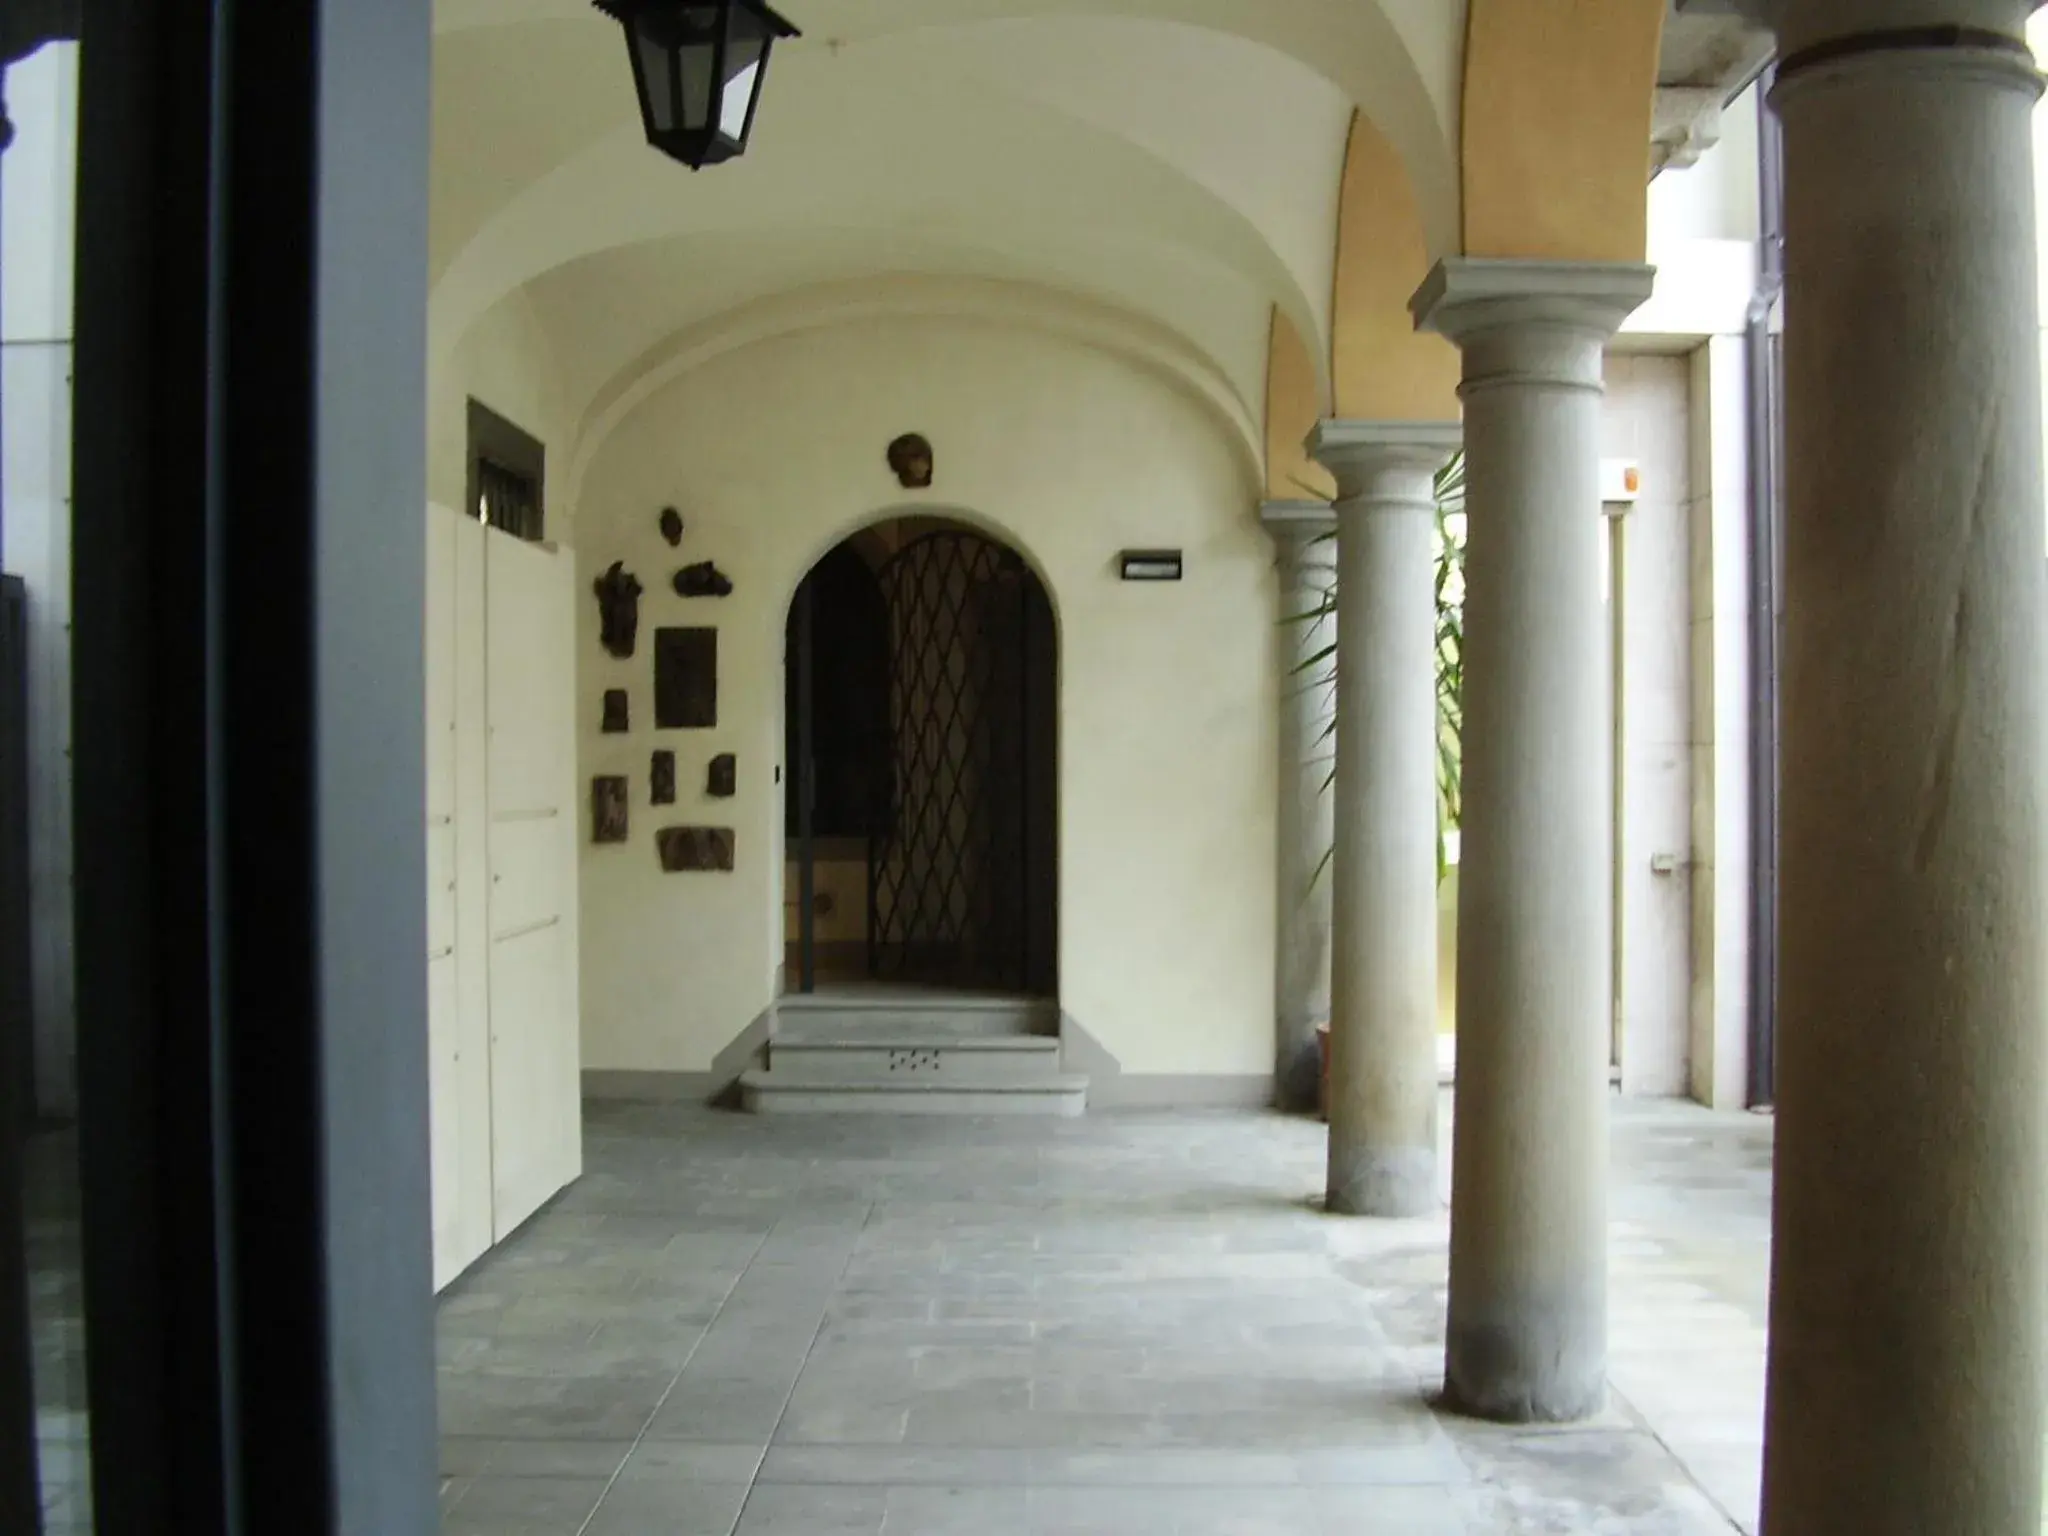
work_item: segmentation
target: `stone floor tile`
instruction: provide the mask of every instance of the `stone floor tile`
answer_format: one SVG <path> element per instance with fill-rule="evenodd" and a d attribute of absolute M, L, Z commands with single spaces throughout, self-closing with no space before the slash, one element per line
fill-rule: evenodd
<path fill-rule="evenodd" d="M 609 1485 L 607 1477 L 523 1476 L 488 1474 L 474 1478 L 450 1510 L 444 1513 L 444 1530 L 504 1530 L 564 1532 L 575 1536 L 595 1508 Z"/>
<path fill-rule="evenodd" d="M 1753 1522 L 1760 1437 L 1769 1165 L 1768 1121 L 1617 1100 L 1613 1117 L 1612 1402 L 1591 1426 L 1517 1430 L 1439 1416 L 1428 1397 L 1441 1383 L 1448 1221 L 1354 1222 L 1319 1214 L 1325 1131 L 1314 1123 L 1253 1114 L 1115 1114 L 1047 1124 L 754 1119 L 681 1106 L 593 1105 L 587 1123 L 587 1177 L 443 1298 L 439 1341 L 449 1530 L 509 1536 L 562 1528 L 555 1484 L 614 1474 L 589 1536 L 812 1536 L 1117 1532 L 1117 1536 L 1488 1531 L 1686 1536 Z"/>
<path fill-rule="evenodd" d="M 1037 1480 L 1038 1458 L 1029 1450 L 915 1447 L 869 1444 L 783 1444 L 771 1447 L 759 1474 L 761 1483 L 902 1487 L 937 1486 L 1025 1487 Z"/>
<path fill-rule="evenodd" d="M 580 1536 L 732 1536 L 750 1492 L 748 1483 L 699 1481 L 662 1477 L 646 1477 L 630 1480 L 622 1476 L 606 1494 Z"/>
<path fill-rule="evenodd" d="M 609 1441 L 636 1438 L 669 1385 L 662 1378 L 531 1377 L 443 1372 L 440 1380 L 439 1409 L 441 1434 L 516 1439 L 583 1439 Z"/>
<path fill-rule="evenodd" d="M 887 1489 L 882 1536 L 1026 1536 L 1031 1528 L 1027 1489 L 1015 1487 L 920 1485 Z"/>
<path fill-rule="evenodd" d="M 787 1401 L 788 1387 L 774 1384 L 709 1382 L 696 1384 L 683 1378 L 646 1423 L 645 1433 L 649 1439 L 728 1443 L 766 1441 L 775 1433 Z"/>
<path fill-rule="evenodd" d="M 820 1485 L 757 1484 L 749 1494 L 737 1528 L 737 1536 L 879 1536 L 887 1510 L 887 1488 Z"/>
<path fill-rule="evenodd" d="M 668 1441 L 649 1438 L 634 1447 L 618 1474 L 618 1482 L 669 1481 L 692 1483 L 749 1485 L 759 1474 L 767 1449 L 762 1443 L 728 1444 Z"/>
<path fill-rule="evenodd" d="M 573 1440 L 517 1439 L 445 1434 L 440 1442 L 440 1464 L 443 1475 L 473 1478 L 493 1473 L 525 1477 L 555 1476 L 609 1479 L 625 1461 L 633 1446 L 630 1440 Z"/>

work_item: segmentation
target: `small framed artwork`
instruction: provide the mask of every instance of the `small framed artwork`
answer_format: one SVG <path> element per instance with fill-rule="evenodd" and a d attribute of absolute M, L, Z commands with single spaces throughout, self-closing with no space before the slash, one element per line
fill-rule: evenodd
<path fill-rule="evenodd" d="M 629 780 L 623 776 L 595 776 L 592 781 L 592 842 L 598 844 L 626 843 L 629 836 Z"/>

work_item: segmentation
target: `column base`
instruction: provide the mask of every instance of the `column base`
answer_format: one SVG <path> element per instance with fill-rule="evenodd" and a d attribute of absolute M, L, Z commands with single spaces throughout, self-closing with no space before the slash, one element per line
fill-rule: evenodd
<path fill-rule="evenodd" d="M 1340 1147 L 1333 1134 L 1330 1148 L 1325 1208 L 1330 1214 L 1393 1218 L 1408 1218 L 1435 1215 L 1442 1207 L 1438 1184 L 1438 1159 L 1434 1148 Z"/>
<path fill-rule="evenodd" d="M 1444 1409 L 1464 1417 L 1506 1424 L 1580 1422 L 1597 1416 L 1607 1403 L 1604 1352 L 1552 1349 L 1542 1361 L 1533 1360 L 1528 1340 L 1516 1338 L 1500 1327 L 1453 1327 L 1449 1333 L 1446 1379 L 1440 1402 Z M 1555 1335 L 1555 1329 L 1532 1330 L 1538 1337 Z M 1590 1361 L 1573 1357 L 1589 1353 L 1599 1356 Z"/>

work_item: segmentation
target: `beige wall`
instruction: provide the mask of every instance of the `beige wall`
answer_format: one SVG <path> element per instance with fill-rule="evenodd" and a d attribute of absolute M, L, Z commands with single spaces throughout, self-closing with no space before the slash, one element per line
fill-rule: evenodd
<path fill-rule="evenodd" d="M 983 321 L 937 319 L 860 322 L 774 340 L 723 357 L 653 395 L 593 457 L 578 527 L 584 579 L 619 558 L 646 584 L 639 654 L 619 662 L 598 649 L 596 604 L 584 601 L 578 625 L 580 774 L 626 773 L 635 787 L 631 842 L 582 850 L 584 1064 L 594 1069 L 700 1072 L 770 1004 L 785 931 L 781 826 L 782 650 L 787 604 L 805 569 L 841 536 L 914 500 L 1010 538 L 1038 568 L 1057 610 L 1061 640 L 1061 1003 L 1131 1073 L 1262 1076 L 1271 1069 L 1278 638 L 1270 543 L 1251 514 L 1257 493 L 1212 412 L 1155 375 L 1081 344 Z M 652 730 L 651 630 L 688 622 L 720 630 L 719 726 L 699 733 Z M 653 853 L 654 828 L 689 821 L 734 827 L 738 869 L 727 875 L 663 875 Z M 886 471 L 884 446 L 902 431 L 920 430 L 936 445 L 935 488 L 907 494 Z M 1173 586 L 1121 584 L 1114 571 L 1119 549 L 1183 547 L 1188 579 Z M 679 563 L 714 558 L 737 584 L 730 599 L 682 601 L 666 585 Z M 657 744 L 677 751 L 680 805 L 657 812 L 646 803 L 648 754 Z M 738 754 L 739 795 L 719 803 L 702 797 L 704 763 L 721 750 Z M 599 694 L 616 685 L 630 689 L 635 730 L 624 737 L 598 733 Z M 662 504 L 678 505 L 689 527 L 673 552 L 654 527 Z"/>
<path fill-rule="evenodd" d="M 1609 355 L 1601 442 L 1604 457 L 1636 461 L 1642 474 L 1639 497 L 1621 518 L 1612 588 L 1618 603 L 1617 773 L 1616 908 L 1619 1051 L 1623 1090 L 1634 1095 L 1679 1095 L 1687 1092 L 1691 958 L 1692 771 L 1690 526 L 1693 492 L 1689 439 L 1690 369 L 1685 357 Z"/>

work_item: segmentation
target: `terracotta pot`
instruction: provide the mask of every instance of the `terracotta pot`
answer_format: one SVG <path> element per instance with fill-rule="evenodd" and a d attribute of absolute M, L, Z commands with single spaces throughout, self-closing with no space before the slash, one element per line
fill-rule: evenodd
<path fill-rule="evenodd" d="M 1317 1026 L 1317 1036 L 1320 1060 L 1319 1083 L 1319 1118 L 1327 1122 L 1331 1049 L 1330 1027 L 1326 1022 Z"/>

